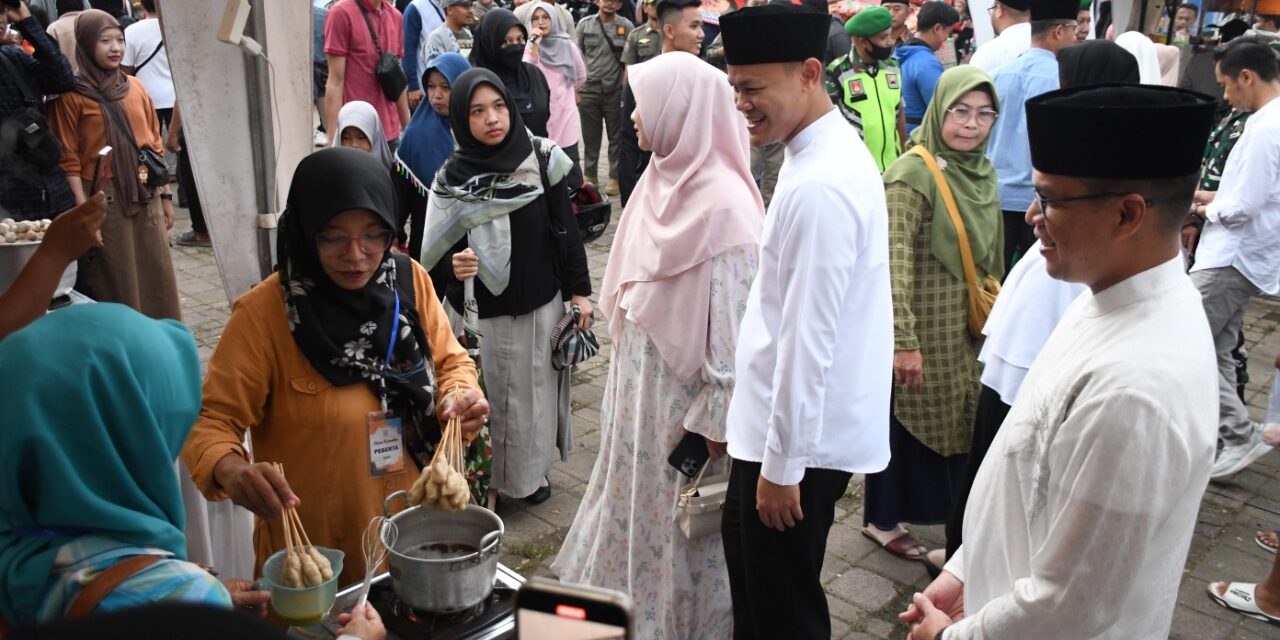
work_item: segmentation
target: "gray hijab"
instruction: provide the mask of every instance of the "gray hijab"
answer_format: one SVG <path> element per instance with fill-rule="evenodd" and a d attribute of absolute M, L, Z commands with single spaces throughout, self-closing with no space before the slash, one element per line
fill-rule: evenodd
<path fill-rule="evenodd" d="M 353 127 L 361 131 L 370 142 L 372 147 L 371 152 L 389 171 L 393 165 L 393 160 L 378 112 L 370 103 L 362 101 L 353 101 L 347 103 L 340 109 L 337 120 L 337 129 L 331 146 L 340 148 L 342 132 L 349 127 Z"/>
<path fill-rule="evenodd" d="M 540 40 L 539 62 L 541 66 L 552 69 L 568 78 L 576 87 L 583 79 L 579 77 L 574 55 L 575 46 L 573 39 L 568 33 L 561 21 L 561 16 L 555 7 L 545 2 L 534 2 L 534 7 L 530 15 L 530 19 L 541 8 L 550 18 L 552 26 L 550 32 Z"/>

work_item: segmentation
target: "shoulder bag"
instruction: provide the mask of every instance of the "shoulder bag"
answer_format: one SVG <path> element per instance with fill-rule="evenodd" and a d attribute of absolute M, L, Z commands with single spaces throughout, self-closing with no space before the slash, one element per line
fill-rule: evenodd
<path fill-rule="evenodd" d="M 680 530 L 687 538 L 692 539 L 720 531 L 723 511 L 725 506 L 729 477 L 728 471 L 703 478 L 709 463 L 703 465 L 702 469 L 695 478 L 681 489 L 677 505 L 676 520 Z"/>
<path fill-rule="evenodd" d="M 139 166 L 146 168 L 145 186 L 150 189 L 157 189 L 168 184 L 170 180 L 170 172 L 161 155 L 149 146 L 138 146 L 136 142 L 137 138 L 127 120 L 121 120 L 113 110 L 108 108 L 105 96 L 95 89 L 95 97 L 103 114 L 104 119 L 112 119 L 112 126 L 120 127 L 122 131 L 128 132 L 134 144 Z"/>
<path fill-rule="evenodd" d="M 6 54 L 0 52 L 0 62 L 19 88 L 26 106 L 0 119 L 0 153 L 4 157 L 24 160 L 35 173 L 46 174 L 58 167 L 63 151 L 61 144 L 50 130 L 43 109 L 43 100 L 28 83 L 23 73 Z"/>
<path fill-rule="evenodd" d="M 407 78 L 401 66 L 400 58 L 394 54 L 383 51 L 364 4 L 364 0 L 356 0 L 355 4 L 357 5 L 363 17 L 375 47 L 378 57 L 374 70 L 375 76 L 382 90 L 384 97 L 391 102 L 396 102 L 407 87 L 408 83 Z"/>
<path fill-rule="evenodd" d="M 921 145 L 915 145 L 909 151 L 919 155 L 930 170 L 956 230 L 968 289 L 968 330 L 973 337 L 981 337 L 983 328 L 1000 290 L 999 281 L 987 274 L 979 282 L 971 251 L 971 247 L 963 221 L 960 216 L 953 196 L 945 177 L 931 153 Z"/>

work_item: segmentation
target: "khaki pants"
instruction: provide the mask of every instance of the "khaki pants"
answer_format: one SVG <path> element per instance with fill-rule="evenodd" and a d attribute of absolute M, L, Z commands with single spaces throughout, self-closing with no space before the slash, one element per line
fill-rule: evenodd
<path fill-rule="evenodd" d="M 620 100 L 620 89 L 607 92 L 585 91 L 581 93 L 581 97 L 578 107 L 580 114 L 582 133 L 582 164 L 586 181 L 598 182 L 598 162 L 600 151 L 602 130 L 607 128 L 608 144 L 609 179 L 617 180 L 618 153 L 621 137 Z"/>
<path fill-rule="evenodd" d="M 1236 269 L 1230 266 L 1200 270 L 1190 274 L 1191 279 L 1201 294 L 1207 319 L 1211 330 L 1218 359 L 1220 416 L 1219 437 L 1228 444 L 1242 444 L 1252 431 L 1253 426 L 1246 408 L 1236 391 L 1237 383 L 1236 365 L 1232 352 L 1236 346 L 1246 310 L 1250 300 L 1261 291 Z"/>

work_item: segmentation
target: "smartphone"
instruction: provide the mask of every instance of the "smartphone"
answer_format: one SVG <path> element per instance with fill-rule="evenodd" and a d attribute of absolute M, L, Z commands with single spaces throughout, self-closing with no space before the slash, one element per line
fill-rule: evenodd
<path fill-rule="evenodd" d="M 679 442 L 668 458 L 668 462 L 676 469 L 690 479 L 694 478 L 708 461 L 710 456 L 706 443 L 706 439 L 700 434 L 688 432 Z"/>
<path fill-rule="evenodd" d="M 86 196 L 91 197 L 103 189 L 103 184 L 105 180 L 104 168 L 110 160 L 110 156 L 112 152 L 112 146 L 104 146 L 97 154 L 91 182 L 91 191 Z"/>
<path fill-rule="evenodd" d="M 631 640 L 633 636 L 633 605 L 628 595 L 617 591 L 582 585 L 567 584 L 534 577 L 522 586 L 516 596 L 516 630 L 518 640 Z"/>

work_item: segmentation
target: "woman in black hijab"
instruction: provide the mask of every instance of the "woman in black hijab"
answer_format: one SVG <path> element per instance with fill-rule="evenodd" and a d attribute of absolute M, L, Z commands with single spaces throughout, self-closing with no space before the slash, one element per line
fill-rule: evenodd
<path fill-rule="evenodd" d="M 201 413 L 181 455 L 196 484 L 209 499 L 229 499 L 259 515 L 253 538 L 258 565 L 286 543 L 280 521 L 282 507 L 295 506 L 313 543 L 345 552 L 342 585 L 359 580 L 365 573 L 360 537 L 369 520 L 383 512 L 383 500 L 391 491 L 408 490 L 440 438 L 439 421 L 461 416 L 465 433 L 476 433 L 489 410 L 480 393 L 474 364 L 455 339 L 426 271 L 408 257 L 391 251 L 396 219 L 394 185 L 385 165 L 370 153 L 350 148 L 329 148 L 302 159 L 294 174 L 279 230 L 278 271 L 239 299 L 209 363 Z M 246 429 L 252 440 L 252 459 L 242 444 Z M 286 468 L 287 480 L 266 461 L 280 462 Z"/>
<path fill-rule="evenodd" d="M 473 67 L 489 69 L 503 82 L 526 127 L 536 136 L 548 137 L 547 125 L 550 115 L 550 89 L 545 77 L 537 67 L 522 60 L 527 40 L 527 30 L 513 13 L 505 9 L 492 9 L 482 18 L 469 60 Z"/>
<path fill-rule="evenodd" d="M 480 323 L 482 366 L 487 391 L 496 399 L 490 421 L 493 448 L 492 489 L 507 496 L 541 502 L 551 495 L 546 478 L 559 450 L 563 459 L 571 444 L 569 404 L 570 367 L 558 372 L 552 368 L 550 334 L 566 313 L 564 302 L 571 301 L 582 310 L 579 327 L 586 328 L 591 323 L 591 284 L 585 253 L 571 207 L 566 180 L 573 163 L 555 143 L 529 134 L 504 82 L 488 68 L 473 68 L 458 77 L 451 92 L 449 116 L 458 148 L 433 179 L 421 258 L 456 310 L 464 309 L 464 282 L 474 277 L 474 299 Z"/>
<path fill-rule="evenodd" d="M 1057 54 L 1060 73 L 1060 87 L 1064 89 L 1080 86 L 1109 83 L 1139 83 L 1139 69 L 1137 61 L 1133 55 L 1112 41 L 1096 39 L 1064 48 Z"/>

